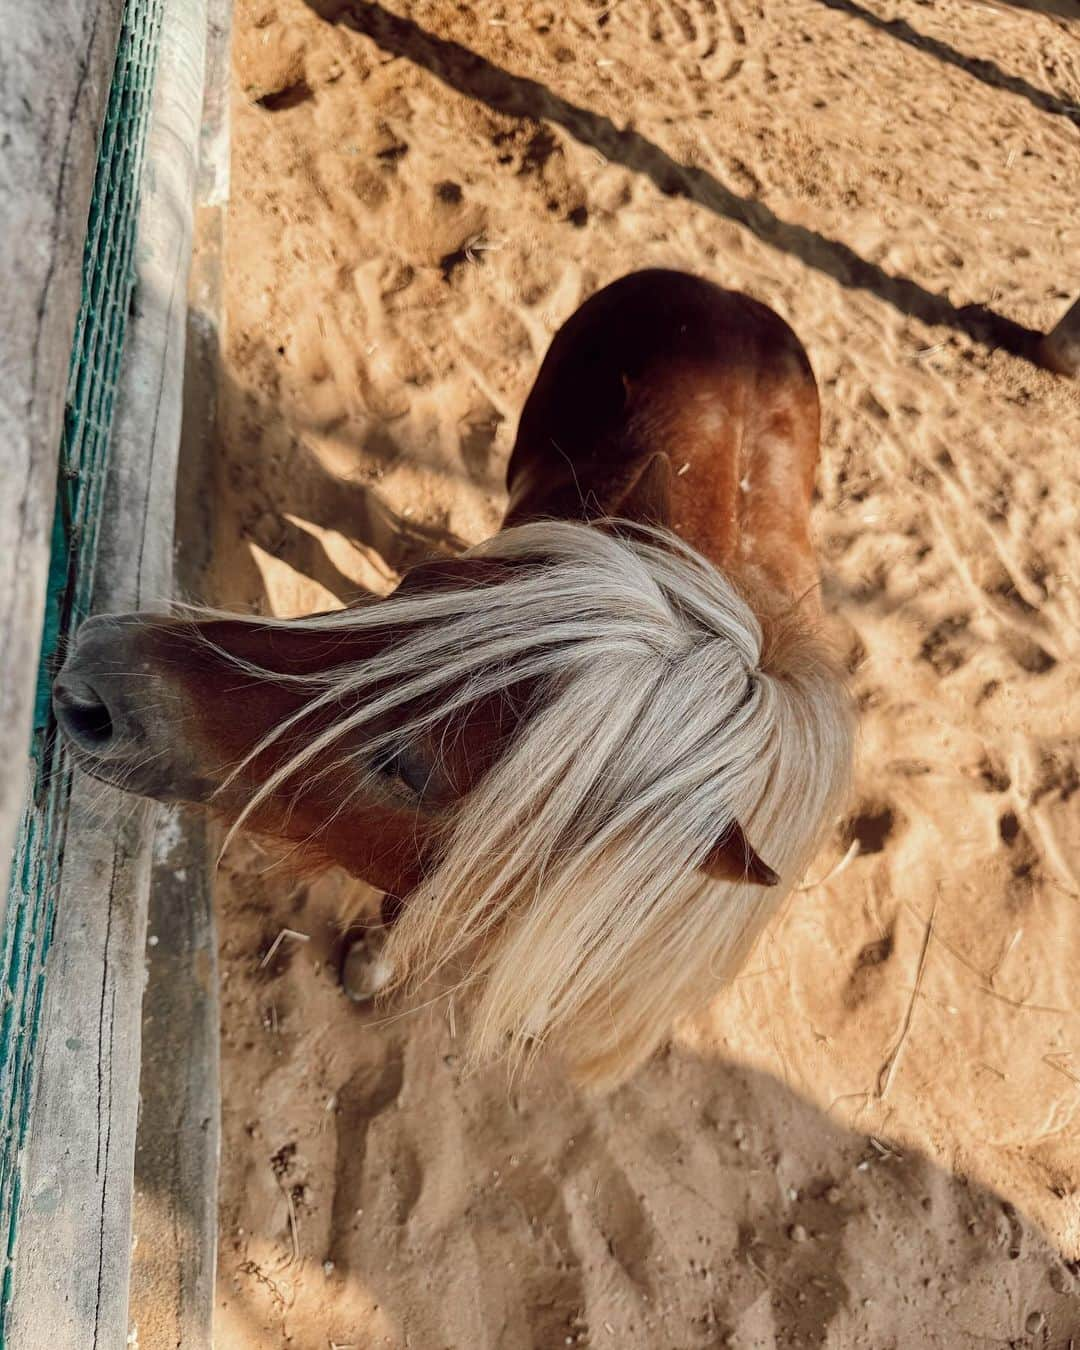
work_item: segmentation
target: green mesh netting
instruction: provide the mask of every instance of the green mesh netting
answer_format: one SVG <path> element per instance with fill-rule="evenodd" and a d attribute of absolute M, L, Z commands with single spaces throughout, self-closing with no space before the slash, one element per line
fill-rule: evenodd
<path fill-rule="evenodd" d="M 11 1292 L 12 1260 L 17 1233 L 22 1152 L 28 1133 L 46 956 L 51 938 L 62 859 L 71 770 L 50 712 L 50 683 L 64 639 L 88 607 L 93 580 L 95 548 L 119 367 L 134 284 L 134 247 L 141 171 L 164 0 L 125 0 L 113 78 L 101 136 L 83 256 L 82 299 L 74 335 L 62 439 L 32 746 L 35 775 L 17 841 L 0 956 L 2 973 L 0 1021 L 0 1239 L 6 1260 L 0 1294 L 0 1345 Z"/>

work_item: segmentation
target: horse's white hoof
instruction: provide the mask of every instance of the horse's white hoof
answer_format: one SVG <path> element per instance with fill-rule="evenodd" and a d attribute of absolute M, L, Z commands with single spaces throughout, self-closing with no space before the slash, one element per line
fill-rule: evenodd
<path fill-rule="evenodd" d="M 341 967 L 341 983 L 343 991 L 353 1001 L 360 1004 L 369 1003 L 389 984 L 393 975 L 393 968 L 385 959 L 382 953 L 385 940 L 377 930 L 355 938 L 344 954 Z"/>

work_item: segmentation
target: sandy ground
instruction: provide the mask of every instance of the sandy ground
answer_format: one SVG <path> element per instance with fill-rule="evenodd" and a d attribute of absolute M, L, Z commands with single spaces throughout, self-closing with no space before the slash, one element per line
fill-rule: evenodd
<path fill-rule="evenodd" d="M 227 263 L 228 349 L 211 599 L 289 615 L 392 585 L 395 569 L 424 550 L 476 541 L 497 524 L 515 418 L 552 332 L 595 287 L 644 264 L 682 265 L 766 300 L 792 323 L 810 350 L 826 408 L 817 520 L 827 605 L 846 629 L 862 720 L 853 810 L 737 983 L 627 1086 L 603 1101 L 576 1095 L 549 1065 L 512 1092 L 498 1072 L 463 1080 L 458 1027 L 443 1005 L 387 1021 L 348 1004 L 336 986 L 341 934 L 374 897 L 341 875 L 298 882 L 249 842 L 231 849 L 219 876 L 225 1101 L 217 1344 L 230 1350 L 276 1347 L 763 1347 L 1071 1346 L 1080 1335 L 1080 711 L 1077 679 L 1079 390 L 1029 365 L 1022 352 L 1080 290 L 1080 7 L 1071 0 L 989 4 L 941 0 L 567 0 L 537 3 L 237 0 L 233 190 Z"/>

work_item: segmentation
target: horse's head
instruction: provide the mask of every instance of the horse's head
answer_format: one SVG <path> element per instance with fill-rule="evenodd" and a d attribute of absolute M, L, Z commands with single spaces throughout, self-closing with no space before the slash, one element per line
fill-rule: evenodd
<path fill-rule="evenodd" d="M 409 572 L 390 604 L 375 599 L 359 609 L 279 622 L 203 614 L 177 618 L 145 614 L 103 615 L 84 622 L 53 689 L 56 719 L 82 769 L 137 796 L 209 805 L 231 823 L 241 822 L 317 862 L 333 861 L 369 883 L 399 895 L 407 894 L 434 859 L 440 827 L 495 760 L 538 700 L 537 675 L 527 671 L 511 684 L 468 661 L 457 682 L 422 664 L 439 645 L 449 646 L 439 626 L 479 604 L 482 590 L 542 566 L 540 559 L 494 559 L 480 555 L 425 563 Z M 775 877 L 733 821 L 705 863 L 715 876 L 774 884 Z"/>
<path fill-rule="evenodd" d="M 84 623 L 53 691 L 57 718 L 83 768 L 143 796 L 208 803 L 230 820 L 276 837 L 316 862 L 332 861 L 397 896 L 420 889 L 394 929 L 390 955 L 400 971 L 423 973 L 473 946 L 472 974 L 486 977 L 477 1043 L 482 1053 L 522 1048 L 549 1033 L 587 1075 L 620 1072 L 653 1044 L 673 1018 L 731 966 L 793 877 L 815 844 L 845 778 L 849 753 L 847 709 L 839 682 L 812 642 L 779 626 L 771 636 L 728 580 L 672 536 L 644 529 L 629 535 L 554 521 L 509 529 L 462 559 L 422 564 L 390 598 L 295 622 L 200 614 L 179 617 L 107 616 Z"/>
<path fill-rule="evenodd" d="M 374 599 L 355 609 L 292 621 L 267 621 L 196 611 L 175 618 L 135 613 L 92 617 L 81 626 L 53 689 L 55 716 L 80 768 L 135 795 L 207 805 L 232 825 L 240 823 L 283 843 L 300 862 L 334 862 L 373 885 L 402 896 L 413 889 L 430 860 L 440 828 L 494 757 L 517 720 L 512 696 L 471 699 L 447 690 L 435 671 L 410 668 L 405 653 L 431 646 L 431 631 L 446 614 L 440 596 L 456 590 L 460 597 L 495 578 L 486 559 L 465 559 L 425 563 L 409 572 L 391 603 Z"/>

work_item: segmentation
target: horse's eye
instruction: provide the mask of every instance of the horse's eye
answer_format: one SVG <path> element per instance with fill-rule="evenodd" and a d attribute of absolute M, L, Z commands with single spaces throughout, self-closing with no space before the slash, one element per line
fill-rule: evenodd
<path fill-rule="evenodd" d="M 398 760 L 399 750 L 394 747 L 384 747 L 378 754 L 371 759 L 369 766 L 371 772 L 378 776 L 392 779 L 399 777 L 399 769 Z"/>
<path fill-rule="evenodd" d="M 432 769 L 423 754 L 410 745 L 386 746 L 370 761 L 371 772 L 389 782 L 399 783 L 418 797 L 423 797 L 431 785 Z"/>

